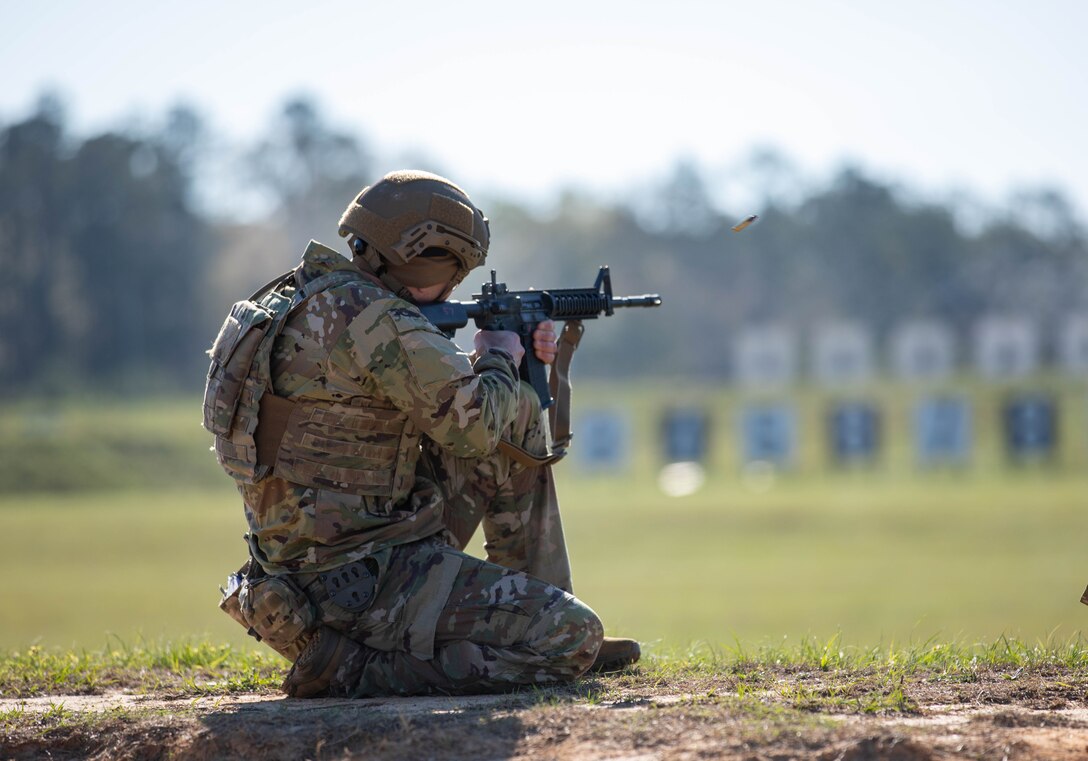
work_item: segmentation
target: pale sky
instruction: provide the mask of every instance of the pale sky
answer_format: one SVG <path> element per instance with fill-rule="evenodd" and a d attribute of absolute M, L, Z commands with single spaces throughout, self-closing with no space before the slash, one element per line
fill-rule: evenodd
<path fill-rule="evenodd" d="M 435 158 L 469 192 L 504 192 L 540 197 L 563 183 L 617 194 L 666 173 L 678 156 L 693 157 L 714 170 L 717 181 L 754 145 L 774 145 L 812 174 L 827 173 L 849 158 L 877 174 L 937 195 L 959 187 L 999 203 L 1015 186 L 1054 185 L 1068 192 L 1083 217 L 1088 211 L 1088 96 L 1088 3 L 1069 0 L 860 2 L 783 0 L 634 2 L 409 2 L 219 2 L 155 3 L 134 0 L 46 1 L 0 5 L 0 119 L 23 117 L 45 86 L 66 95 L 75 129 L 84 132 L 140 117 L 153 119 L 181 99 L 201 110 L 214 130 L 242 141 L 257 134 L 290 93 L 313 93 L 331 121 L 368 138 L 379 156 L 391 158 L 411 151 Z"/>

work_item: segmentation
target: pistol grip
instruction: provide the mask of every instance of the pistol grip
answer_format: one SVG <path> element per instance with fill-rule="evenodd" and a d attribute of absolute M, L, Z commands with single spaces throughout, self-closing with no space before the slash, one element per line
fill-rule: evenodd
<path fill-rule="evenodd" d="M 532 335 L 522 336 L 522 344 L 525 350 L 519 370 L 520 377 L 531 385 L 536 392 L 540 400 L 542 409 L 548 409 L 554 401 L 550 394 L 546 365 L 536 357 L 533 345 Z"/>

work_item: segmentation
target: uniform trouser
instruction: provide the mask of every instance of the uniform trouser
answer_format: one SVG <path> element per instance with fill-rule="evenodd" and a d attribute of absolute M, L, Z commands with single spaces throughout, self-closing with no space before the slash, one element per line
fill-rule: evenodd
<path fill-rule="evenodd" d="M 445 538 L 452 547 L 462 550 L 482 523 L 487 561 L 517 571 L 522 571 L 572 593 L 571 572 L 551 466 L 525 467 L 498 451 L 485 458 L 456 458 L 429 442 L 425 453 L 438 483 L 442 484 L 446 505 L 444 516 L 447 528 Z M 536 392 L 527 383 L 522 383 L 518 415 L 505 436 L 509 440 L 531 453 L 540 455 L 548 452 L 549 434 Z"/>
<path fill-rule="evenodd" d="M 591 666 L 602 639 L 604 629 L 595 613 L 572 595 L 569 565 L 550 466 L 526 468 L 500 453 L 477 459 L 456 459 L 432 445 L 423 453 L 446 498 L 446 531 L 443 536 L 395 547 L 380 572 L 375 599 L 361 615 L 334 604 L 317 576 L 301 575 L 308 595 L 318 606 L 322 623 L 367 646 L 353 652 L 339 665 L 330 694 L 360 697 L 389 694 L 456 693 L 489 691 L 574 679 Z M 409 596 L 440 587 L 442 600 L 434 600 L 433 641 L 397 636 L 398 628 L 374 626 L 374 622 L 408 606 L 418 611 L 427 606 L 408 605 Z M 505 435 L 530 452 L 544 453 L 548 434 L 535 393 L 523 383 L 519 415 Z M 476 559 L 460 551 L 482 523 L 488 562 Z M 450 581 L 441 585 L 429 584 L 426 578 L 447 575 Z"/>

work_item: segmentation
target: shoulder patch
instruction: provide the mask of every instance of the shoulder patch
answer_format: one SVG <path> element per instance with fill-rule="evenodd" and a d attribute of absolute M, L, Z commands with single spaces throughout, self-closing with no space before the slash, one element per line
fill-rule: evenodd
<path fill-rule="evenodd" d="M 386 313 L 391 319 L 396 329 L 397 333 L 402 335 L 421 330 L 437 334 L 445 337 L 432 322 L 422 315 L 420 311 L 404 302 L 402 306 L 396 306 L 390 309 Z"/>

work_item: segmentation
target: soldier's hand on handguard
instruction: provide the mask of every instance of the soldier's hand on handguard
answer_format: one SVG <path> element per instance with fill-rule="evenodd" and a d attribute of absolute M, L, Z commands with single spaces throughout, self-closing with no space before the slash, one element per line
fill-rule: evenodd
<path fill-rule="evenodd" d="M 524 349 L 518 336 L 515 332 L 507 331 L 479 330 L 474 337 L 474 343 L 476 354 L 481 355 L 485 353 L 490 349 L 499 349 L 508 353 L 513 357 L 514 363 L 519 365 L 524 354 Z"/>
<path fill-rule="evenodd" d="M 539 360 L 545 364 L 550 364 L 555 360 L 558 351 L 557 340 L 557 335 L 555 331 L 555 323 L 549 319 L 538 324 L 533 334 L 534 353 Z"/>

